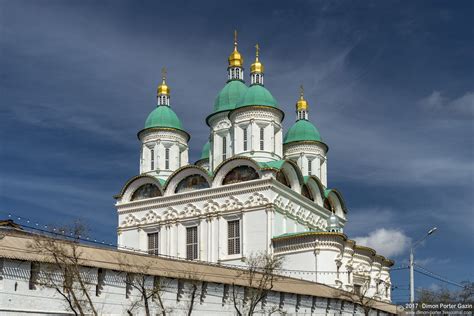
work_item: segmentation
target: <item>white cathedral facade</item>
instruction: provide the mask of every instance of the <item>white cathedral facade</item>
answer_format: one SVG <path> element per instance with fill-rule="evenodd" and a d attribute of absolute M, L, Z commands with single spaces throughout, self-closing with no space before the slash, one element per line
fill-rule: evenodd
<path fill-rule="evenodd" d="M 116 198 L 118 217 L 118 245 L 123 249 L 138 249 L 153 255 L 162 255 L 191 260 L 198 260 L 221 264 L 243 265 L 245 257 L 260 251 L 284 258 L 283 274 L 329 285 L 347 291 L 361 292 L 382 301 L 390 302 L 390 269 L 394 262 L 378 254 L 373 249 L 358 245 L 343 233 L 349 212 L 339 191 L 328 186 L 327 171 L 327 157 L 328 147 L 322 140 L 318 130 L 309 120 L 308 105 L 302 92 L 296 104 L 296 123 L 285 133 L 282 124 L 284 115 L 276 100 L 264 85 L 264 65 L 259 61 L 258 46 L 255 62 L 251 65 L 250 86 L 245 84 L 243 60 L 234 40 L 234 50 L 228 58 L 228 81 L 216 97 L 213 112 L 205 119 L 210 131 L 208 143 L 204 145 L 200 159 L 190 164 L 188 156 L 190 136 L 173 110 L 165 75 L 158 88 L 157 106 L 147 118 L 144 129 L 137 134 L 141 144 L 139 174 L 128 180 Z"/>

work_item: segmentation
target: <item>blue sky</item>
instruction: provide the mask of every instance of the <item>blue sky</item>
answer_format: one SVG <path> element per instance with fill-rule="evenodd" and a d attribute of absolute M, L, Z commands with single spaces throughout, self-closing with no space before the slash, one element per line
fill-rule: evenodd
<path fill-rule="evenodd" d="M 349 208 L 349 222 L 344 230 L 350 237 L 382 249 L 401 265 L 406 263 L 408 243 L 435 225 L 440 230 L 416 251 L 419 264 L 454 281 L 472 280 L 474 214 L 473 210 L 474 50 L 471 1 L 327 1 L 215 2 L 101 1 L 0 1 L 0 83 L 1 147 L 0 218 L 12 213 L 43 223 L 66 222 L 78 218 L 90 223 L 94 236 L 115 241 L 116 219 L 113 196 L 128 178 L 138 173 L 139 144 L 136 134 L 155 105 L 155 90 L 160 78 L 160 67 L 167 66 L 173 106 L 190 135 L 191 162 L 196 160 L 208 134 L 204 119 L 211 112 L 214 98 L 226 81 L 226 59 L 232 48 L 232 31 L 239 29 L 239 47 L 248 68 L 254 55 L 254 45 L 258 42 L 261 48 L 261 59 L 266 69 L 266 84 L 286 113 L 284 124 L 287 129 L 294 121 L 294 106 L 301 82 L 311 107 L 310 118 L 318 127 L 329 148 L 329 186 L 341 189 Z M 394 283 L 403 288 L 408 285 L 408 270 L 393 272 Z M 418 274 L 417 285 L 434 288 L 441 283 Z M 394 298 L 405 299 L 408 291 L 394 291 Z"/>

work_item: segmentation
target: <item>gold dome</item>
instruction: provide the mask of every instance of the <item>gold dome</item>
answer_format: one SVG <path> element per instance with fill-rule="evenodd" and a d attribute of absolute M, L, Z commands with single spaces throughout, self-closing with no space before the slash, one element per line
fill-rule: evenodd
<path fill-rule="evenodd" d="M 306 100 L 304 98 L 304 89 L 302 85 L 300 87 L 300 97 L 296 104 L 296 107 L 297 111 L 306 111 L 308 108 L 308 104 Z"/>
<path fill-rule="evenodd" d="M 260 45 L 256 44 L 256 57 L 255 61 L 251 66 L 251 73 L 263 73 L 264 71 L 264 67 L 262 63 L 260 63 L 259 58 L 259 46 Z"/>
<path fill-rule="evenodd" d="M 164 67 L 162 70 L 162 83 L 158 86 L 157 90 L 157 94 L 160 95 L 170 95 L 170 88 L 167 86 L 166 81 L 166 70 Z"/>
<path fill-rule="evenodd" d="M 243 67 L 243 62 L 244 62 L 243 58 L 237 49 L 237 31 L 234 31 L 234 50 L 230 55 L 228 59 L 229 65 L 229 67 Z"/>

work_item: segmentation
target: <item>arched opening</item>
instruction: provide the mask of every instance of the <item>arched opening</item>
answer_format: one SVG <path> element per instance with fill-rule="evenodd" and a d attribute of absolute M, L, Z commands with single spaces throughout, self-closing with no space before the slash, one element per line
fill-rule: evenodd
<path fill-rule="evenodd" d="M 131 201 L 133 201 L 151 198 L 161 196 L 161 193 L 158 187 L 159 186 L 149 183 L 141 186 L 136 190 L 135 191 L 132 196 Z"/>
<path fill-rule="evenodd" d="M 288 187 L 291 188 L 290 182 L 289 181 L 286 175 L 282 170 L 278 171 L 276 177 L 277 181 L 278 181 Z"/>
<path fill-rule="evenodd" d="M 175 193 L 179 193 L 208 188 L 210 187 L 208 182 L 202 175 L 196 174 L 195 174 L 188 176 L 180 181 L 175 190 Z"/>
<path fill-rule="evenodd" d="M 302 187 L 301 192 L 302 195 L 307 198 L 311 200 L 313 200 L 312 194 L 311 193 L 307 185 L 305 183 Z"/>
<path fill-rule="evenodd" d="M 328 209 L 329 210 L 333 213 L 335 213 L 335 208 L 329 198 L 326 198 L 324 201 L 324 208 Z"/>
<path fill-rule="evenodd" d="M 224 185 L 230 184 L 258 179 L 259 179 L 259 175 L 255 169 L 249 166 L 238 166 L 233 169 L 229 172 L 226 175 L 222 183 Z"/>

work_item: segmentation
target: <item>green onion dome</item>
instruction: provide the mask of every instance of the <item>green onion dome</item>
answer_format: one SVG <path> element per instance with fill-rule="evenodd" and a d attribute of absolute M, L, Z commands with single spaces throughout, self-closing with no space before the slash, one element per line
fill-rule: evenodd
<path fill-rule="evenodd" d="M 267 106 L 271 107 L 278 108 L 277 102 L 270 92 L 263 86 L 258 84 L 253 84 L 255 85 L 250 86 L 244 96 L 240 100 L 236 106 L 238 108 L 249 106 Z"/>
<path fill-rule="evenodd" d="M 172 128 L 176 129 L 183 130 L 182 124 L 180 120 L 174 111 L 170 107 L 165 105 L 162 105 L 155 108 L 149 115 L 146 120 L 145 125 L 145 129 L 150 128 Z"/>
<path fill-rule="evenodd" d="M 291 128 L 289 129 L 284 138 L 284 144 L 301 141 L 317 141 L 322 142 L 320 134 L 318 130 L 310 121 L 301 119 L 295 122 Z"/>
<path fill-rule="evenodd" d="M 203 147 L 201 153 L 200 159 L 198 160 L 209 159 L 210 151 L 210 142 L 208 141 Z"/>
<path fill-rule="evenodd" d="M 236 106 L 237 103 L 246 92 L 247 92 L 248 88 L 242 81 L 238 80 L 230 80 L 219 93 L 215 99 L 214 108 L 214 113 L 233 110 Z"/>

